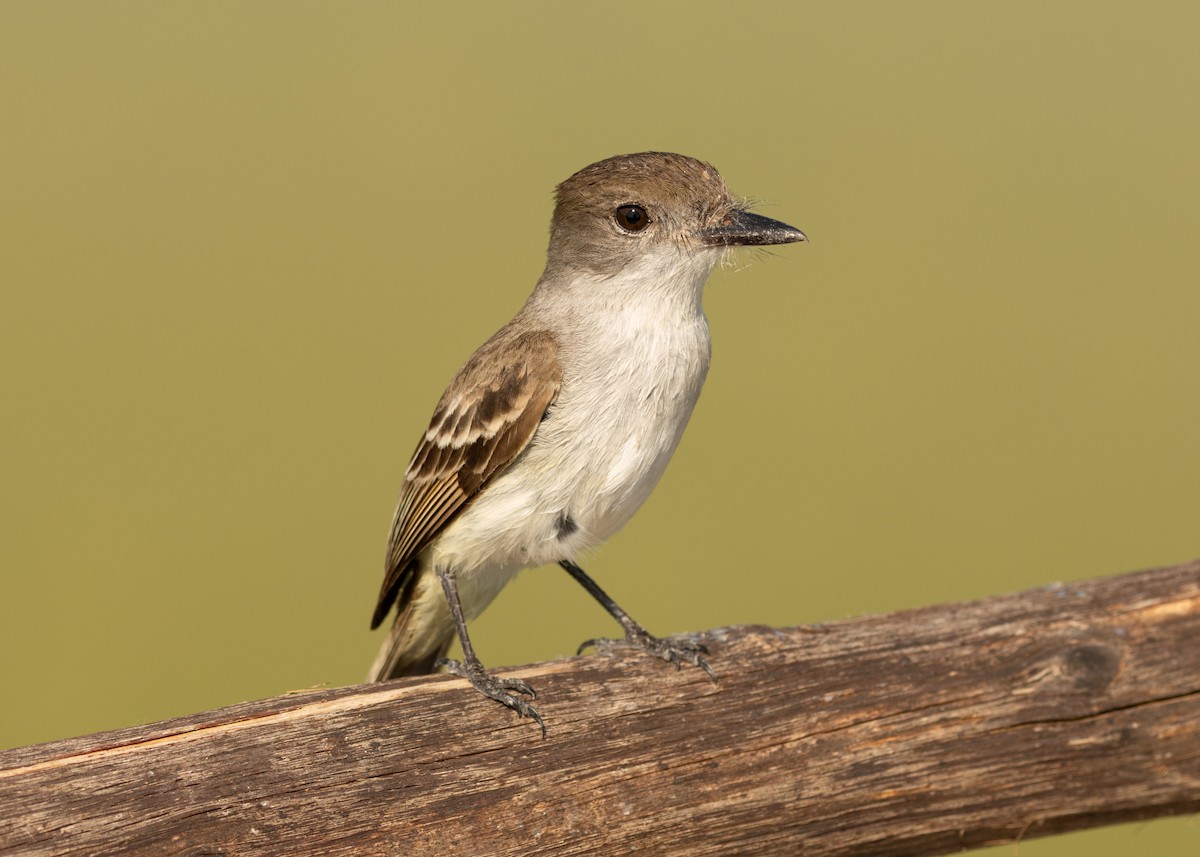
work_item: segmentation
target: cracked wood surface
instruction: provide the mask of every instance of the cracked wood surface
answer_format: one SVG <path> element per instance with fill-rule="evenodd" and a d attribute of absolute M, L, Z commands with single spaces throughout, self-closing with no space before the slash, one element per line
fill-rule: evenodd
<path fill-rule="evenodd" d="M 0 855 L 537 854 L 932 854 L 1113 822 L 1200 811 L 1200 565 L 1196 563 L 891 614 L 788 629 L 737 626 L 704 634 L 720 682 L 637 655 L 575 658 L 501 672 L 533 682 L 550 733 L 481 698 L 457 678 L 437 677 L 330 690 L 306 691 L 170 721 L 0 753 Z"/>

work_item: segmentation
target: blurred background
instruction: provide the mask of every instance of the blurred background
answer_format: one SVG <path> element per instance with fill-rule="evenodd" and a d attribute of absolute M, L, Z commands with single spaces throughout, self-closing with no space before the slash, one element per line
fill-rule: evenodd
<path fill-rule="evenodd" d="M 694 420 L 664 481 L 634 522 L 585 566 L 644 625 L 662 634 L 747 622 L 791 625 L 962 599 L 1185 560 L 1200 555 L 1200 209 L 1200 6 L 1185 4 L 1090 3 L 667 3 L 609 6 L 275 2 L 6 4 L 0 8 L 0 574 L 0 658 L 9 702 L 0 709 L 0 746 L 14 746 L 161 719 L 305 687 L 359 682 L 382 636 L 366 630 L 381 578 L 385 534 L 406 463 L 443 387 L 466 356 L 520 306 L 542 269 L 553 186 L 580 167 L 611 154 L 659 148 L 707 159 L 763 213 L 803 228 L 812 240 L 716 273 L 706 293 L 715 361 Z M 617 626 L 561 570 L 526 571 L 472 628 L 481 657 L 493 667 L 559 657 Z M 1178 854 L 1200 842 L 1195 818 L 1140 824 L 1021 844 L 1022 855 Z"/>

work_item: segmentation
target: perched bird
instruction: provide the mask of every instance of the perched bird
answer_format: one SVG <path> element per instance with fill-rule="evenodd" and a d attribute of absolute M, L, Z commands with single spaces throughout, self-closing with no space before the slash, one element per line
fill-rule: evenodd
<path fill-rule="evenodd" d="M 580 170 L 558 186 L 545 271 L 522 309 L 469 358 L 444 393 L 408 467 L 390 531 L 383 582 L 371 627 L 376 628 L 398 604 L 393 626 L 370 671 L 368 681 L 427 673 L 441 667 L 466 679 L 483 694 L 546 726 L 526 697 L 536 695 L 526 681 L 489 675 L 474 651 L 466 626 L 520 569 L 558 562 L 623 625 L 624 641 L 587 641 L 602 647 L 630 644 L 677 665 L 683 660 L 712 672 L 698 644 L 651 636 L 612 601 L 576 563 L 577 557 L 615 534 L 641 506 L 665 470 L 697 401 L 710 361 L 710 335 L 701 300 L 705 282 L 730 247 L 805 242 L 798 228 L 745 211 L 710 164 L 676 154 L 643 153 L 611 157 Z M 461 662 L 444 658 L 456 633 L 464 651 Z"/>

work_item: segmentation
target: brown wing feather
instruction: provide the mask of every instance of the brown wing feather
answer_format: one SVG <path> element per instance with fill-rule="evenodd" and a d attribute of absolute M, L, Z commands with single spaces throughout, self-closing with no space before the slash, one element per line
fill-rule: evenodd
<path fill-rule="evenodd" d="M 557 343 L 548 331 L 514 333 L 508 326 L 496 334 L 469 359 L 442 396 L 427 430 L 410 463 L 392 524 L 385 565 L 386 573 L 372 621 L 372 629 L 380 625 L 399 595 L 403 606 L 403 591 L 416 558 L 460 512 L 529 445 L 545 411 L 557 396 L 561 379 Z"/>

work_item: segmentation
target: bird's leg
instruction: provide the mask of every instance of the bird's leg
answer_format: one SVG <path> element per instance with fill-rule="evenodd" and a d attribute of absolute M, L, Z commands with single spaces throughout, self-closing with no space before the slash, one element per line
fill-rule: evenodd
<path fill-rule="evenodd" d="M 622 626 L 626 637 L 622 640 L 600 638 L 588 640 L 580 645 L 578 653 L 589 647 L 595 647 L 598 652 L 607 653 L 619 646 L 629 646 L 637 648 L 674 664 L 678 670 L 683 660 L 702 668 L 715 682 L 716 676 L 704 656 L 708 650 L 702 645 L 691 641 L 656 637 L 645 630 L 605 593 L 603 589 L 572 561 L 562 560 L 558 563 L 597 600 Z"/>
<path fill-rule="evenodd" d="M 536 692 L 529 684 L 518 678 L 501 678 L 488 674 L 476 655 L 467 631 L 466 622 L 459 598 L 456 579 L 452 570 L 438 568 L 437 573 L 443 587 L 463 651 L 462 662 L 442 657 L 436 665 L 445 667 L 448 672 L 468 680 L 477 690 L 522 715 L 534 719 L 540 727 L 544 738 L 546 729 L 543 719 L 530 703 L 516 694 L 525 694 L 536 699 Z"/>

